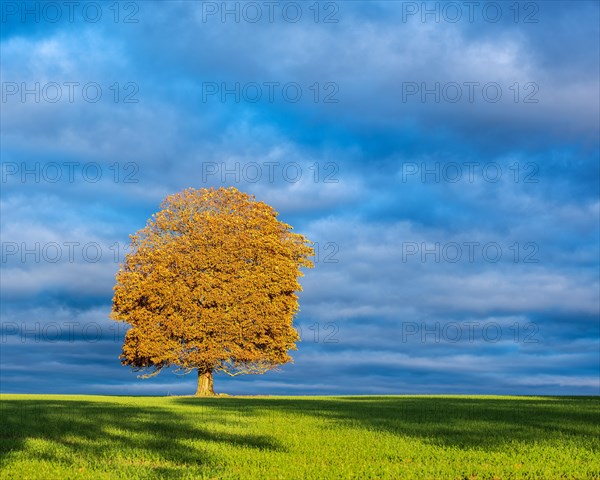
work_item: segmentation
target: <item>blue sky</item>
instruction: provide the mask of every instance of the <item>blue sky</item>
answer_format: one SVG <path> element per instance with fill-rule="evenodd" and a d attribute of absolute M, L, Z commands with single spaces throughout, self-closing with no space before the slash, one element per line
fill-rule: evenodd
<path fill-rule="evenodd" d="M 191 394 L 196 378 L 166 372 L 144 381 L 118 362 L 124 329 L 108 319 L 115 275 L 131 234 L 142 227 L 166 195 L 189 187 L 234 186 L 274 206 L 282 218 L 319 245 L 316 268 L 305 273 L 298 324 L 303 332 L 292 364 L 262 376 L 216 377 L 216 390 L 236 394 L 350 394 L 425 393 L 599 394 L 600 336 L 599 2 L 449 2 L 250 2 L 148 1 L 140 2 L 83 2 L 71 8 L 60 2 L 1 2 L 2 290 L 1 391 L 18 393 Z"/>

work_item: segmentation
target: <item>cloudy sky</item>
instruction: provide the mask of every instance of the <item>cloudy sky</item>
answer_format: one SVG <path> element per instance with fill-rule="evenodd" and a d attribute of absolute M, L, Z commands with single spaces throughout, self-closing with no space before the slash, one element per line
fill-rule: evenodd
<path fill-rule="evenodd" d="M 166 195 L 189 187 L 234 186 L 274 206 L 281 218 L 316 243 L 315 269 L 305 272 L 297 321 L 302 337 L 292 363 L 268 375 L 216 379 L 216 390 L 236 394 L 508 393 L 521 394 L 599 394 L 599 245 L 599 2 L 291 2 L 173 2 L 2 2 L 1 36 L 2 285 L 1 391 L 7 393 L 192 394 L 197 379 L 168 372 L 144 381 L 118 362 L 125 327 L 108 320 L 115 274 L 127 250 L 128 236 L 142 227 Z"/>

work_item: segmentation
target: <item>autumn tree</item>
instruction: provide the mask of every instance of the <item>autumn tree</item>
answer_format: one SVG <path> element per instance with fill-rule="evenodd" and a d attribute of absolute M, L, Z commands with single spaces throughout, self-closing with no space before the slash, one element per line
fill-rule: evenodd
<path fill-rule="evenodd" d="M 302 291 L 298 279 L 302 276 L 301 267 L 313 267 L 310 258 L 314 253 L 311 243 L 304 236 L 292 232 L 292 227 L 278 220 L 276 211 L 268 205 L 234 188 L 189 189 L 167 197 L 145 227 L 131 237 L 131 249 L 116 276 L 111 319 L 132 325 L 126 334 L 121 357 L 122 364 L 147 372 L 145 377 L 157 374 L 165 367 L 175 366 L 188 373 L 197 368 L 198 386 L 196 396 L 214 395 L 212 374 L 220 372 L 232 375 L 265 372 L 292 360 L 288 352 L 300 338 L 292 323 L 299 307 L 296 292 Z"/>

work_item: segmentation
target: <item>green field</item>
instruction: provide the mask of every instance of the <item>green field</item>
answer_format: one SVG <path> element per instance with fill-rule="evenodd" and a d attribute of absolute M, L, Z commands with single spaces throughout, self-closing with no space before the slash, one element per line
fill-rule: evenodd
<path fill-rule="evenodd" d="M 206 399 L 187 397 L 137 397 L 26 395 L 1 395 L 1 479 L 140 478 L 312 479 L 326 478 L 383 479 L 600 479 L 600 397 L 406 396 L 304 397 L 229 397 Z"/>

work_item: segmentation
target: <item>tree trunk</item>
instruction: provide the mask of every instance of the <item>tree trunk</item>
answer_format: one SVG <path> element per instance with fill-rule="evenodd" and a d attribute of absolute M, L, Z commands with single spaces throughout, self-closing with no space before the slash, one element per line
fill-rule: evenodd
<path fill-rule="evenodd" d="M 212 370 L 208 370 L 204 371 L 198 368 L 198 385 L 197 389 L 196 396 L 215 396 L 214 389 L 213 375 Z"/>

